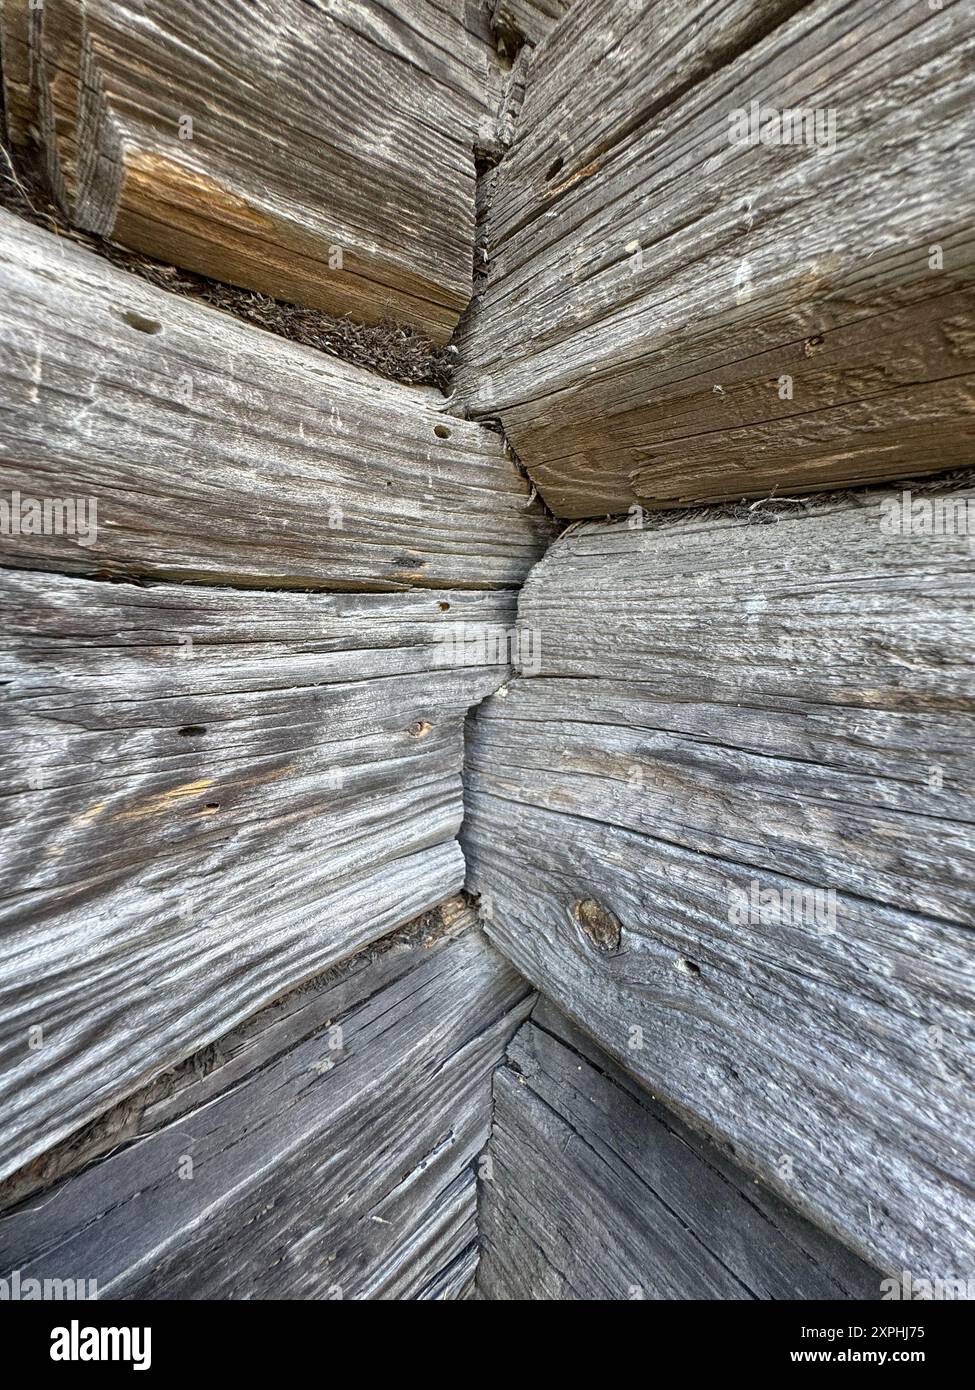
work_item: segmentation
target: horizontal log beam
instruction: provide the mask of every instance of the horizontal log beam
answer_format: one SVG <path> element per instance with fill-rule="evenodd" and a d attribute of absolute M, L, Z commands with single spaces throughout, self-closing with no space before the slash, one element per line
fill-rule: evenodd
<path fill-rule="evenodd" d="M 95 5 L 76 0 L 6 0 L 2 18 L 7 124 L 12 144 L 32 151 L 72 223 L 169 263 L 291 302 L 372 323 L 390 319 L 412 325 L 437 342 L 446 342 L 470 296 L 474 226 L 474 137 L 495 115 L 501 78 L 485 20 L 461 0 L 408 0 L 392 10 L 373 0 L 351 6 L 304 0 L 218 0 L 201 7 L 192 0 L 101 0 Z"/>
<path fill-rule="evenodd" d="M 166 1299 L 440 1299 L 460 1297 L 472 1280 L 477 1255 L 474 1160 L 486 1141 L 491 1113 L 491 1073 L 528 1006 L 526 985 L 452 904 L 449 928 L 434 914 L 380 950 L 365 953 L 256 1016 L 104 1121 L 121 1145 L 138 1133 L 140 1140 L 71 1175 L 0 1219 L 0 1271 L 27 1295 L 25 1281 L 50 1279 L 96 1281 L 98 1297 Z"/>
<path fill-rule="evenodd" d="M 973 560 L 968 526 L 930 529 L 936 502 L 975 524 L 975 492 L 970 489 L 878 498 L 875 493 L 773 512 L 699 514 L 640 530 L 619 524 L 582 526 L 561 539 L 529 579 L 519 613 L 532 670 L 479 709 L 468 757 L 465 851 L 494 939 L 524 973 L 657 1095 L 719 1139 L 788 1201 L 882 1269 L 964 1277 L 975 1255 L 975 1225 L 969 1185 L 975 1138 L 967 1095 L 973 1083 L 975 765 Z"/>
<path fill-rule="evenodd" d="M 434 389 L 401 386 L 136 280 L 87 250 L 0 212 L 0 291 L 6 305 L 0 334 L 0 510 L 12 508 L 4 523 L 4 563 L 43 569 L 282 588 L 382 589 L 515 586 L 543 550 L 551 529 L 497 434 L 441 414 L 442 399 Z M 70 526 L 61 506 L 45 521 L 43 507 L 57 499 L 83 509 Z"/>
<path fill-rule="evenodd" d="M 159 1071 L 198 1050 L 277 995 L 459 890 L 465 869 L 455 838 L 462 818 L 461 762 L 466 710 L 503 682 L 507 666 L 452 663 L 439 639 L 450 623 L 510 623 L 514 598 L 501 594 L 304 595 L 165 585 L 146 588 L 6 569 L 0 572 L 0 621 L 7 649 L 0 742 L 5 770 L 6 851 L 0 885 L 0 1177 L 16 1169 Z"/>
<path fill-rule="evenodd" d="M 509 1045 L 506 1063 L 494 1076 L 494 1123 L 478 1202 L 483 1251 L 477 1274 L 480 1297 L 490 1300 L 798 1300 L 879 1298 L 880 1275 L 801 1218 L 720 1151 L 652 1099 L 547 1001 L 542 1000 Z"/>
<path fill-rule="evenodd" d="M 476 418 L 498 417 L 549 506 L 559 516 L 575 518 L 814 490 L 935 472 L 971 463 L 975 441 L 975 172 L 958 154 L 975 93 L 975 23 L 967 6 L 806 0 L 659 0 L 636 8 L 625 0 L 596 0 L 573 8 L 537 51 L 513 150 L 498 170 L 488 224 L 489 277 L 469 328 L 460 400 Z"/>

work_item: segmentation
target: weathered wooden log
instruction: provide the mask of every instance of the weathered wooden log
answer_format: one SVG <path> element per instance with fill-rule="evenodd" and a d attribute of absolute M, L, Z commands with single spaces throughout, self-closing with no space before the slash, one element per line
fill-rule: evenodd
<path fill-rule="evenodd" d="M 0 290 L 5 306 L 0 338 L 0 495 L 16 514 L 2 535 L 5 564 L 249 585 L 373 589 L 431 586 L 493 587 L 520 583 L 552 532 L 497 434 L 441 414 L 434 389 L 401 386 L 131 278 L 88 251 L 0 212 Z M 43 504 L 53 496 L 76 505 L 95 499 L 95 535 L 69 526 L 61 510 L 43 527 Z M 31 500 L 40 512 L 40 524 L 30 520 Z"/>
<path fill-rule="evenodd" d="M 971 490 L 879 502 L 874 493 L 781 513 L 774 525 L 723 514 L 691 516 L 650 529 L 589 525 L 562 538 L 529 579 L 519 608 L 533 670 L 479 710 L 469 760 L 465 841 L 473 888 L 484 895 L 492 935 L 519 968 L 660 1097 L 721 1140 L 795 1206 L 881 1268 L 964 1276 L 975 1255 L 975 1210 L 972 1200 L 975 960 L 973 956 L 975 607 L 972 584 L 975 495 Z"/>
<path fill-rule="evenodd" d="M 568 11 L 572 0 L 495 0 L 491 16 L 492 25 L 507 47 L 514 49 L 525 43 L 535 46 L 542 41 Z"/>
<path fill-rule="evenodd" d="M 639 7 L 622 0 L 596 0 L 573 8 L 537 52 L 512 153 L 498 171 L 488 228 L 489 278 L 469 333 L 462 402 L 478 418 L 497 416 L 549 505 L 558 515 L 574 518 L 624 512 L 633 504 L 662 507 L 911 476 L 970 463 L 975 447 L 975 166 L 961 159 L 975 94 L 975 23 L 969 6 L 798 0 L 661 0 Z"/>
<path fill-rule="evenodd" d="M 469 296 L 474 227 L 474 135 L 494 116 L 501 76 L 484 17 L 462 0 L 409 0 L 392 8 L 372 0 L 349 5 L 328 0 L 217 0 L 201 7 L 192 0 L 44 0 L 4 0 L 3 55 L 9 135 L 16 147 L 36 144 L 57 199 L 74 224 L 172 264 L 284 299 L 373 323 L 388 317 L 418 327 L 438 342 L 446 341 Z"/>
<path fill-rule="evenodd" d="M 480 1296 L 490 1300 L 769 1299 L 806 1300 L 880 1297 L 880 1275 L 802 1218 L 657 1102 L 545 1000 L 540 1002 L 508 1047 L 507 1064 L 494 1075 L 494 1125 L 479 1191 L 479 1223 L 483 1251 L 477 1278 Z"/>
<path fill-rule="evenodd" d="M 381 595 L 271 594 L 185 586 L 136 586 L 9 570 L 0 572 L 0 618 L 7 651 L 2 689 L 5 841 L 0 958 L 0 1176 L 18 1167 L 156 1072 L 200 1048 L 279 993 L 456 892 L 463 883 L 463 860 L 455 839 L 462 816 L 462 740 L 466 709 L 501 684 L 508 670 L 495 646 L 450 648 L 441 639 L 448 624 L 505 629 L 514 602 L 510 595 L 448 592 Z"/>
<path fill-rule="evenodd" d="M 362 957 L 265 1011 L 143 1096 L 132 1097 L 120 1139 L 139 1133 L 143 1140 L 89 1166 L 0 1218 L 0 1269 L 4 1278 L 95 1280 L 100 1298 L 457 1298 L 471 1281 L 477 1256 L 474 1160 L 487 1139 L 491 1108 L 491 1074 L 531 1002 L 527 986 L 461 914 L 451 929 L 423 929 L 375 957 Z"/>

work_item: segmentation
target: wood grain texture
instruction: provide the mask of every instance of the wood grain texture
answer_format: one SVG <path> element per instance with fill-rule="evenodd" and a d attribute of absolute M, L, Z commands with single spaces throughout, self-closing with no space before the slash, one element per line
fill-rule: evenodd
<path fill-rule="evenodd" d="M 5 833 L 0 942 L 0 1176 L 13 1170 L 157 1072 L 198 1049 L 284 990 L 439 902 L 461 886 L 462 744 L 466 709 L 504 681 L 506 666 L 447 666 L 438 636 L 447 622 L 498 623 L 510 619 L 511 596 L 487 594 L 299 595 L 161 585 L 145 588 L 18 571 L 0 571 L 0 615 L 7 653 L 2 687 Z"/>
<path fill-rule="evenodd" d="M 975 171 L 959 154 L 971 140 L 975 69 L 975 23 L 970 5 L 951 0 L 938 9 L 904 0 L 893 3 L 784 0 L 660 0 L 638 7 L 621 0 L 594 0 L 571 11 L 536 51 L 515 144 L 498 172 L 488 226 L 489 281 L 466 340 L 467 360 L 457 405 L 479 418 L 497 417 L 553 512 L 571 518 L 621 513 L 636 504 L 657 508 L 917 475 L 970 463 L 975 447 Z M 833 141 L 822 124 L 823 145 L 733 141 L 732 117 L 755 101 L 763 113 L 802 109 L 834 114 Z"/>
<path fill-rule="evenodd" d="M 483 1250 L 478 1269 L 479 1296 L 487 1300 L 774 1299 L 799 1300 L 879 1298 L 880 1275 L 808 1223 L 650 1097 L 600 1049 L 543 999 L 509 1045 L 505 1066 L 496 1072 L 494 1116 L 484 1180 L 479 1183 L 479 1220 Z"/>
<path fill-rule="evenodd" d="M 206 1074 L 185 1075 L 169 1103 L 143 1109 L 139 1125 L 151 1127 L 142 1141 L 109 1156 L 0 1218 L 0 1269 L 29 1278 L 96 1278 L 101 1298 L 439 1299 L 459 1297 L 469 1285 L 477 1256 L 474 1161 L 487 1139 L 491 1110 L 491 1074 L 531 1003 L 527 985 L 468 922 L 466 913 L 447 936 L 423 936 L 349 966 L 255 1018 L 220 1045 Z"/>
<path fill-rule="evenodd" d="M 0 289 L 5 307 L 0 329 L 0 497 L 95 497 L 98 526 L 93 544 L 71 534 L 4 534 L 4 563 L 93 574 L 100 571 L 253 586 L 388 589 L 430 586 L 494 587 L 519 584 L 552 531 L 497 434 L 441 415 L 435 390 L 401 386 L 135 280 L 87 251 L 0 212 Z"/>
<path fill-rule="evenodd" d="M 477 712 L 469 758 L 465 843 L 472 887 L 483 895 L 492 935 L 519 968 L 655 1093 L 723 1142 L 788 1201 L 881 1268 L 964 1274 L 975 1255 L 973 1068 L 973 782 L 973 560 L 968 536 L 884 535 L 875 493 L 782 513 L 774 524 L 748 524 L 732 516 L 699 514 L 640 532 L 620 525 L 582 527 L 559 541 L 525 586 L 519 620 L 534 636 L 537 675 L 516 680 Z"/>
<path fill-rule="evenodd" d="M 0 1182 L 0 1212 L 16 1206 L 84 1169 L 103 1156 L 136 1139 L 140 1139 L 223 1093 L 330 1021 L 331 1016 L 398 979 L 409 967 L 418 944 L 429 950 L 458 935 L 477 919 L 465 895 L 456 895 L 320 973 L 252 1015 L 212 1043 L 166 1070 Z"/>
<path fill-rule="evenodd" d="M 388 318 L 415 326 L 437 342 L 446 341 L 469 297 L 474 228 L 474 135 L 494 117 L 501 75 L 484 16 L 464 0 L 408 0 L 391 7 L 376 0 L 219 0 L 202 7 L 189 0 L 50 0 L 33 9 L 28 0 L 5 0 L 3 42 L 9 136 L 16 147 L 34 146 L 59 203 L 75 224 L 166 262 L 279 298 L 372 323 Z"/>
<path fill-rule="evenodd" d="M 495 0 L 491 16 L 491 24 L 508 50 L 517 50 L 522 44 L 537 45 L 551 32 L 568 11 L 573 0 Z"/>

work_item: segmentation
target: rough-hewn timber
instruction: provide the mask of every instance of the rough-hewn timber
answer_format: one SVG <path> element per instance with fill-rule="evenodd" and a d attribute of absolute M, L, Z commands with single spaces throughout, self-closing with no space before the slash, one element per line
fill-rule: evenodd
<path fill-rule="evenodd" d="M 975 1253 L 973 1062 L 973 563 L 966 492 L 919 501 L 949 524 L 886 534 L 873 497 L 693 516 L 641 533 L 642 509 L 904 476 L 971 462 L 975 445 L 975 182 L 963 157 L 975 84 L 975 24 L 961 0 L 649 0 L 499 0 L 289 1 L 0 0 L 0 31 L 9 132 L 19 156 L 36 158 L 72 224 L 173 265 L 370 323 L 392 315 L 443 345 L 470 293 L 475 153 L 489 223 L 460 349 L 468 359 L 453 409 L 502 419 L 550 505 L 567 517 L 631 510 L 631 526 L 575 531 L 532 576 L 522 602 L 523 676 L 474 720 L 467 847 L 493 939 L 601 1045 L 543 1004 L 510 1048 L 482 1199 L 485 1297 L 825 1297 L 875 1293 L 877 1276 L 796 1215 L 798 1208 L 883 1269 L 969 1278 Z M 399 926 L 461 886 L 459 764 L 466 711 L 507 678 L 506 646 L 440 643 L 512 622 L 513 590 L 543 549 L 550 529 L 501 442 L 427 392 L 399 388 L 135 282 L 74 244 L 0 217 L 0 494 L 5 548 L 0 615 L 12 657 L 0 677 L 6 865 L 0 895 L 0 1208 L 29 1199 L 0 1223 L 0 1275 L 96 1278 L 110 1297 L 476 1297 L 473 1158 L 487 1134 L 490 1072 L 528 1008 L 528 986 L 470 930 L 456 902 L 434 922 Z M 504 77 L 491 52 L 490 24 L 516 61 Z"/>
<path fill-rule="evenodd" d="M 448 622 L 503 624 L 510 619 L 510 596 L 452 592 L 379 595 L 271 594 L 185 586 L 139 586 L 0 570 L 0 617 L 7 653 L 2 690 L 5 842 L 0 957 L 0 1176 L 17 1167 L 162 1068 L 195 1051 L 284 990 L 439 902 L 463 883 L 463 860 L 454 838 L 460 826 L 463 724 L 467 708 L 502 683 L 507 667 L 449 665 L 438 635 Z"/>
<path fill-rule="evenodd" d="M 459 585 L 471 588 L 518 584 L 541 552 L 551 529 L 497 434 L 441 414 L 436 390 L 398 385 L 133 279 L 88 251 L 0 212 L 0 403 L 0 495 L 7 506 L 17 492 L 19 523 L 3 536 L 4 563 L 88 573 L 108 572 L 241 585 L 374 589 Z M 29 520 L 29 499 L 53 498 L 97 502 L 95 538 L 71 530 L 59 508 L 60 533 Z"/>
<path fill-rule="evenodd" d="M 799 1216 L 658 1103 L 548 1003 L 542 1000 L 508 1047 L 507 1065 L 495 1074 L 492 1137 L 479 1189 L 479 1220 L 482 1248 L 477 1281 L 481 1297 L 493 1300 L 764 1299 L 811 1300 L 879 1297 L 880 1275 Z"/>
<path fill-rule="evenodd" d="M 531 1002 L 526 985 L 461 914 L 446 938 L 442 927 L 361 959 L 251 1019 L 192 1068 L 184 1068 L 130 1107 L 125 1139 L 133 1129 L 147 1137 L 81 1171 L 0 1218 L 0 1271 L 5 1278 L 95 1279 L 102 1298 L 457 1298 L 471 1281 L 477 1256 L 474 1161 L 487 1139 L 491 1108 L 491 1073 Z"/>
<path fill-rule="evenodd" d="M 516 965 L 655 1092 L 725 1142 L 785 1198 L 881 1267 L 965 1276 L 975 1254 L 973 1078 L 975 735 L 975 567 L 967 535 L 884 535 L 877 495 L 863 494 L 754 525 L 729 515 L 693 516 L 650 530 L 591 525 L 565 536 L 532 574 L 519 607 L 539 670 L 481 708 L 473 727 L 465 836 L 472 886 L 484 896 L 492 934 Z M 952 505 L 975 498 L 969 492 L 933 494 Z"/>
<path fill-rule="evenodd" d="M 569 9 L 572 0 L 495 0 L 491 16 L 492 26 L 507 48 L 515 49 L 523 43 L 537 46 L 556 25 Z"/>
<path fill-rule="evenodd" d="M 174 265 L 372 324 L 387 317 L 416 326 L 436 341 L 446 341 L 469 297 L 474 228 L 474 136 L 494 116 L 501 77 L 486 26 L 466 0 L 408 0 L 391 7 L 374 0 L 349 5 L 328 0 L 211 0 L 87 0 L 4 0 L 2 37 L 9 135 L 19 149 L 34 145 L 57 198 L 75 224 Z"/>
<path fill-rule="evenodd" d="M 553 512 L 572 518 L 816 488 L 909 476 L 969 463 L 975 455 L 975 164 L 963 157 L 975 94 L 975 22 L 970 5 L 782 0 L 659 0 L 639 7 L 622 0 L 593 0 L 575 7 L 536 52 L 515 146 L 498 173 L 488 227 L 489 279 L 469 334 L 462 401 L 477 417 L 497 416 Z M 771 125 L 786 110 L 799 117 Z"/>

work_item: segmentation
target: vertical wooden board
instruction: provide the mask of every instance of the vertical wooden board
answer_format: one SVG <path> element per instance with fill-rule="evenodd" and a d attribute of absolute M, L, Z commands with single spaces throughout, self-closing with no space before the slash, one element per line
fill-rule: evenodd
<path fill-rule="evenodd" d="M 463 883 L 463 860 L 454 838 L 460 826 L 462 742 L 466 709 L 504 681 L 506 666 L 452 665 L 439 638 L 447 623 L 503 623 L 511 618 L 512 598 L 492 594 L 299 595 L 160 585 L 148 588 L 5 570 L 0 576 L 0 609 L 7 653 L 2 692 L 6 843 L 0 947 L 2 1042 L 0 1174 L 9 1173 L 156 1072 L 196 1050 L 276 995 L 440 901 Z"/>
<path fill-rule="evenodd" d="M 87 573 L 110 572 L 252 586 L 397 589 L 419 586 L 495 587 L 520 584 L 552 530 L 496 433 L 443 416 L 435 390 L 402 386 L 143 283 L 71 243 L 0 212 L 0 291 L 6 298 L 0 329 L 0 514 L 6 563 Z"/>
<path fill-rule="evenodd" d="M 472 724 L 464 837 L 472 888 L 480 893 L 490 932 L 519 968 L 652 1090 L 734 1151 L 797 1208 L 887 1271 L 963 1278 L 975 1252 L 975 1215 L 969 1187 L 975 1136 L 971 1106 L 975 972 L 973 967 L 972 558 L 964 522 L 971 491 L 913 492 L 910 502 L 868 494 L 781 512 L 773 525 L 715 512 L 639 531 L 623 526 L 585 527 L 560 540 L 530 579 L 519 606 L 533 671 L 483 706 Z M 938 504 L 950 508 L 948 534 L 884 534 L 896 515 L 917 526 Z"/>
<path fill-rule="evenodd" d="M 531 1002 L 527 986 L 472 926 L 467 914 L 448 931 L 421 931 L 366 963 L 357 960 L 255 1019 L 219 1045 L 195 1074 L 185 1068 L 167 1120 L 165 1104 L 143 1105 L 145 1137 L 74 1174 L 0 1218 L 0 1270 L 27 1279 L 94 1279 L 101 1298 L 413 1299 L 457 1297 L 470 1281 L 476 1256 L 474 1160 L 487 1139 L 491 1110 L 491 1074 Z"/>
<path fill-rule="evenodd" d="M 971 132 L 975 35 L 971 7 L 954 0 L 936 9 L 909 0 L 739 4 L 600 1 L 573 10 L 536 52 L 515 146 L 498 171 L 488 225 L 489 273 L 479 312 L 470 327 L 461 400 L 476 417 L 498 417 L 553 512 L 574 518 L 907 477 L 969 463 L 975 444 L 973 369 L 975 180 L 957 159 Z M 592 70 L 600 100 L 582 77 Z"/>
<path fill-rule="evenodd" d="M 487 1300 L 777 1299 L 798 1300 L 878 1298 L 881 1276 L 754 1183 L 752 1177 L 655 1101 L 546 1001 L 541 1001 L 510 1044 L 505 1066 L 496 1073 L 494 1119 L 485 1178 L 478 1187 L 483 1252 L 478 1272 L 479 1295 Z"/>
<path fill-rule="evenodd" d="M 474 227 L 474 138 L 493 117 L 502 78 L 487 30 L 464 0 L 412 0 L 393 9 L 375 0 L 352 4 L 323 0 L 258 0 L 245 6 L 224 0 L 201 7 L 187 0 L 49 0 L 40 8 L 25 0 L 5 0 L 3 36 L 10 140 L 19 147 L 34 146 L 60 203 L 75 224 L 166 262 L 286 300 L 373 323 L 392 318 L 444 343 L 469 297 Z"/>

